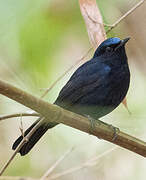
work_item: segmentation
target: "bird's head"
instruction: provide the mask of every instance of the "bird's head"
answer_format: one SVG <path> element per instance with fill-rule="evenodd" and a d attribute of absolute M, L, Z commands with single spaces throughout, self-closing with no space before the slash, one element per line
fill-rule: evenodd
<path fill-rule="evenodd" d="M 128 41 L 130 39 L 129 37 L 122 40 L 120 38 L 114 37 L 113 38 L 109 38 L 102 42 L 96 50 L 94 56 L 95 57 L 103 55 L 108 55 L 109 53 L 109 55 L 115 52 L 119 52 L 124 50 L 125 52 L 125 45 Z"/>

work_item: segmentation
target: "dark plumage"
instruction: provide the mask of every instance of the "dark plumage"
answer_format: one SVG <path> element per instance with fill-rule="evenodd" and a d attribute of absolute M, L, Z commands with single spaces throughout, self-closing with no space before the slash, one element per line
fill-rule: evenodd
<path fill-rule="evenodd" d="M 122 101 L 126 95 L 129 87 L 130 78 L 130 74 L 128 66 L 126 53 L 125 50 L 125 45 L 129 38 L 122 40 L 118 38 L 109 38 L 100 44 L 91 60 L 85 63 L 77 69 L 66 84 L 62 89 L 55 103 L 55 104 L 64 108 L 70 111 L 83 115 L 88 115 L 93 118 L 97 119 L 109 113 L 117 107 Z M 23 146 L 19 151 L 21 155 L 27 154 L 36 143 L 47 130 L 58 124 L 54 122 L 55 123 L 42 124 L 31 137 L 29 141 L 25 144 Z M 13 145 L 12 149 L 16 149 L 16 148 L 21 141 L 23 136 L 20 136 Z M 33 128 L 37 121 L 30 127 L 30 128 L 26 130 L 25 135 Z"/>

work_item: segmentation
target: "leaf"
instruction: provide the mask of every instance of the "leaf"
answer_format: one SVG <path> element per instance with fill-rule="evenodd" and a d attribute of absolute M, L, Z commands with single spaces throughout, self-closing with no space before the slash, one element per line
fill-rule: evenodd
<path fill-rule="evenodd" d="M 106 39 L 106 35 L 103 23 L 102 17 L 100 13 L 99 9 L 96 3 L 96 0 L 79 0 L 79 1 L 81 12 L 85 22 L 87 30 L 91 45 L 95 50 L 99 45 L 100 43 Z"/>
<path fill-rule="evenodd" d="M 132 113 L 130 112 L 127 104 L 127 101 L 126 96 L 122 102 L 124 106 L 127 110 L 130 115 Z"/>

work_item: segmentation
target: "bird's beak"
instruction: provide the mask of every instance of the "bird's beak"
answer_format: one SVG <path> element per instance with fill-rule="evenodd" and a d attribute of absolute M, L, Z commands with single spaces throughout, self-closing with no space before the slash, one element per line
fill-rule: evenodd
<path fill-rule="evenodd" d="M 130 37 L 129 37 L 127 38 L 126 38 L 120 41 L 122 42 L 119 44 L 124 45 L 129 41 Z"/>
<path fill-rule="evenodd" d="M 121 41 L 119 45 L 115 48 L 115 50 L 119 49 L 122 45 L 123 46 L 129 41 L 130 37 L 126 38 L 122 40 Z"/>

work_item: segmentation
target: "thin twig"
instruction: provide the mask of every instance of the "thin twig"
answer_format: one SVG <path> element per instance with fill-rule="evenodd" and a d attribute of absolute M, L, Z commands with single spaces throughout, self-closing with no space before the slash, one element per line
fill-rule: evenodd
<path fill-rule="evenodd" d="M 96 165 L 98 160 L 103 157 L 115 150 L 119 148 L 115 147 L 106 151 L 101 154 L 100 155 L 88 160 L 82 164 L 78 166 L 74 167 L 64 171 L 65 172 L 57 173 L 49 177 L 49 179 L 55 179 L 60 178 L 65 175 L 67 175 L 71 173 L 73 173 L 82 169 L 85 168 L 89 167 L 94 166 Z"/>
<path fill-rule="evenodd" d="M 15 176 L 2 176 L 1 175 L 0 180 L 40 180 L 38 179 L 34 178 L 36 179 L 29 177 Z"/>
<path fill-rule="evenodd" d="M 127 12 L 121 17 L 113 24 L 111 26 L 106 32 L 107 34 L 114 28 L 124 19 L 134 11 L 136 10 L 134 9 L 136 9 L 140 6 L 146 1 L 144 0 L 142 0 L 139 2 L 134 6 Z"/>
<path fill-rule="evenodd" d="M 23 139 L 24 137 L 24 131 L 22 119 L 22 115 L 21 114 L 20 124 L 20 128 L 19 128 L 21 132 Z"/>
<path fill-rule="evenodd" d="M 71 153 L 74 148 L 73 147 L 71 148 L 66 152 L 53 164 L 41 178 L 40 180 L 44 180 L 48 178 L 49 176 L 60 163 L 67 157 L 67 155 Z"/>
<path fill-rule="evenodd" d="M 85 59 L 85 58 L 89 53 L 92 49 L 91 47 L 89 50 L 88 48 L 88 51 L 84 54 L 86 55 L 83 55 L 80 59 L 75 62 L 75 64 L 74 64 L 67 69 L 53 84 L 48 88 L 46 90 L 42 96 L 40 97 L 43 98 L 47 95 L 47 94 L 60 80 L 71 70 L 78 64 Z"/>
<path fill-rule="evenodd" d="M 31 116 L 40 117 L 40 114 L 36 113 L 15 113 L 17 114 L 12 114 L 8 115 L 0 116 L 0 121 L 11 118 L 18 117 L 27 116 Z"/>
<path fill-rule="evenodd" d="M 31 136 L 36 130 L 40 125 L 42 123 L 43 119 L 44 118 L 41 119 L 40 117 L 40 120 L 32 129 L 28 134 L 28 135 L 23 138 L 23 139 L 14 152 L 10 158 L 5 164 L 0 171 L 0 177 L 2 175 L 11 162 L 19 151 L 23 145 L 27 142 L 28 142 L 28 141 Z"/>

